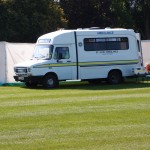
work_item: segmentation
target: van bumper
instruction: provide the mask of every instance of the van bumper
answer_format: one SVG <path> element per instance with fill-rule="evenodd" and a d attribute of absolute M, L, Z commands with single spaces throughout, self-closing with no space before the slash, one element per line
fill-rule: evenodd
<path fill-rule="evenodd" d="M 43 76 L 30 76 L 26 77 L 20 76 L 14 76 L 15 81 L 26 82 L 37 83 L 41 83 L 42 81 Z"/>

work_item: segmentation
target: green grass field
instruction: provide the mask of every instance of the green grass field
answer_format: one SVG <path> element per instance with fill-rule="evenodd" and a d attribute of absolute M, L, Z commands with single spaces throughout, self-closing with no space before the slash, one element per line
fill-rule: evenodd
<path fill-rule="evenodd" d="M 58 89 L 49 90 L 45 90 L 41 88 L 35 89 L 29 89 L 22 86 L 0 86 L 0 150 L 61 150 L 65 149 L 74 150 L 149 150 L 150 148 L 150 83 L 126 83 L 118 85 L 111 85 L 103 84 L 94 86 L 87 83 L 83 83 L 73 83 L 61 84 Z"/>

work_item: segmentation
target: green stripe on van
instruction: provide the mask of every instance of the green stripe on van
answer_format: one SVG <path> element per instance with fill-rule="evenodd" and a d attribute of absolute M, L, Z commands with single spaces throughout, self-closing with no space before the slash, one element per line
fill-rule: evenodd
<path fill-rule="evenodd" d="M 119 60 L 115 61 L 105 61 L 89 62 L 79 62 L 79 66 L 81 67 L 100 66 L 116 65 L 122 65 L 135 64 L 139 63 L 139 60 Z M 76 65 L 75 61 L 74 63 L 61 63 L 49 64 L 45 64 L 34 66 L 34 68 L 40 68 L 55 67 L 63 67 L 76 66 Z"/>

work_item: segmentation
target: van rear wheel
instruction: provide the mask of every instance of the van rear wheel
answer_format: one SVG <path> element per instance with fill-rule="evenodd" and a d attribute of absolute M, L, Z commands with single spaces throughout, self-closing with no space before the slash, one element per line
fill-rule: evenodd
<path fill-rule="evenodd" d="M 48 89 L 57 87 L 59 84 L 57 77 L 53 75 L 46 75 L 43 80 L 43 87 Z"/>
<path fill-rule="evenodd" d="M 107 79 L 108 83 L 113 84 L 118 84 L 122 82 L 123 80 L 122 73 L 120 71 L 116 70 L 113 70 L 115 71 L 111 71 L 108 75 L 108 78 Z"/>

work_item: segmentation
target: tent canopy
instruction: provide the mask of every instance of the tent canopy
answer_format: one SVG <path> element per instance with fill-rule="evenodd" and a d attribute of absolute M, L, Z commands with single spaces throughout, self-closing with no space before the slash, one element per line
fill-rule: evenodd
<path fill-rule="evenodd" d="M 12 43 L 4 42 L 0 42 L 0 69 L 1 67 L 0 76 L 0 83 L 1 85 L 5 83 L 14 83 L 15 81 L 13 77 L 14 76 L 14 72 L 13 68 L 14 64 L 22 62 L 31 58 L 32 56 L 35 44 L 27 43 Z"/>

